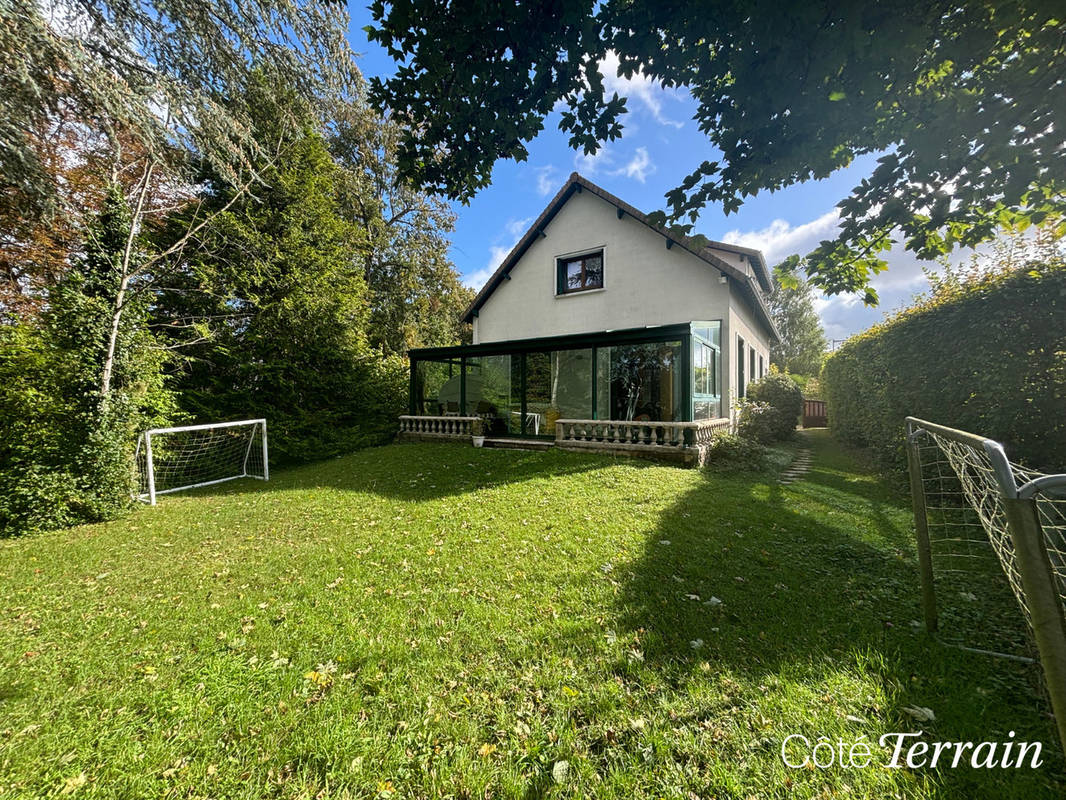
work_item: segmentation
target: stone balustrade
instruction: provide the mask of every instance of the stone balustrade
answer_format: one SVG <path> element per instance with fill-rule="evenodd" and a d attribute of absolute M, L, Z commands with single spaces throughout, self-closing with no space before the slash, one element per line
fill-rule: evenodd
<path fill-rule="evenodd" d="M 727 418 L 689 422 L 682 422 L 560 419 L 556 421 L 556 444 L 601 445 L 622 447 L 659 448 L 675 448 L 696 447 L 709 444 L 716 434 L 729 431 L 731 421 Z"/>
<path fill-rule="evenodd" d="M 710 445 L 716 435 L 730 432 L 730 420 L 725 418 L 690 422 L 558 419 L 555 423 L 555 446 L 561 449 L 600 452 L 646 457 L 692 466 L 705 464 Z M 433 440 L 470 441 L 473 435 L 481 435 L 483 421 L 477 416 L 426 416 L 404 415 L 399 418 L 400 424 L 399 439 L 408 441 Z"/>
<path fill-rule="evenodd" d="M 687 466 L 701 466 L 707 462 L 711 442 L 716 435 L 730 432 L 732 422 L 727 418 L 688 422 L 663 422 L 607 420 L 583 420 L 561 419 L 556 421 L 556 447 L 561 449 L 606 452 L 672 462 Z"/>
<path fill-rule="evenodd" d="M 728 418 L 717 418 L 715 419 L 703 420 L 690 424 L 695 425 L 694 442 L 695 446 L 702 446 L 709 445 L 715 436 L 721 434 L 731 432 L 731 420 Z"/>
<path fill-rule="evenodd" d="M 473 416 L 425 416 L 403 415 L 399 417 L 401 438 L 410 439 L 431 438 L 454 439 L 469 439 L 475 431 L 475 423 L 480 423 L 480 418 Z"/>

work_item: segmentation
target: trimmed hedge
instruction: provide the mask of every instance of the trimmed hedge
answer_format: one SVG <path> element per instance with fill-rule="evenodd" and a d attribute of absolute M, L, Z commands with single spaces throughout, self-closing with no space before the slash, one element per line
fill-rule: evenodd
<path fill-rule="evenodd" d="M 828 358 L 821 377 L 832 432 L 847 443 L 872 449 L 885 467 L 902 467 L 905 463 L 903 444 L 904 418 L 909 415 L 990 437 L 1004 444 L 1011 459 L 1043 471 L 1066 471 L 1066 264 L 1058 262 L 980 276 L 946 286 L 932 296 L 848 341 Z"/>

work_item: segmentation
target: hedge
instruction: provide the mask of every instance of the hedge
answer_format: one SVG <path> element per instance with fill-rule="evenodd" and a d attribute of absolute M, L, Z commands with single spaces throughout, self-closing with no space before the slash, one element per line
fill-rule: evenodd
<path fill-rule="evenodd" d="M 992 438 L 1004 444 L 1011 459 L 1044 471 L 1066 472 L 1066 264 L 1060 261 L 975 277 L 953 284 L 848 341 L 828 358 L 821 377 L 832 432 L 846 443 L 871 448 L 885 467 L 899 468 L 906 462 L 902 445 L 904 418 L 911 415 Z"/>

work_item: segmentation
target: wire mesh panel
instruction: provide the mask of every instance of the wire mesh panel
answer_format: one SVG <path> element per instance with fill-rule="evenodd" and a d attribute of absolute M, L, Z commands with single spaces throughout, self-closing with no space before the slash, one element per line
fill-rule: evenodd
<path fill-rule="evenodd" d="M 993 440 L 909 417 L 907 443 L 927 628 L 954 643 L 1012 656 L 1026 650 L 1040 660 L 1063 745 L 1066 749 L 1066 475 L 1043 475 L 1008 461 L 1002 446 Z"/>
<path fill-rule="evenodd" d="M 140 489 L 139 498 L 154 503 L 156 495 L 213 484 L 244 477 L 252 477 L 266 480 L 269 476 L 266 422 L 260 419 L 234 422 L 147 430 L 139 440 L 136 453 Z"/>
<path fill-rule="evenodd" d="M 1039 488 L 1039 481 L 1034 479 L 1032 483 L 1036 485 L 1034 496 L 1041 528 L 1050 563 L 1056 578 L 1058 596 L 1063 606 L 1063 612 L 1066 616 L 1066 488 Z"/>
<path fill-rule="evenodd" d="M 990 630 L 988 597 L 972 597 L 977 589 L 1000 596 L 995 587 L 1009 588 L 1024 618 L 1028 621 L 1030 613 L 1018 566 L 1005 508 L 1006 495 L 1001 479 L 1005 465 L 1015 488 L 1035 484 L 1033 495 L 1040 520 L 1044 542 L 1055 577 L 1062 610 L 1066 615 L 1066 491 L 1060 488 L 1039 489 L 1038 479 L 1048 477 L 1007 461 L 995 463 L 990 449 L 975 441 L 958 439 L 940 432 L 931 426 L 918 427 L 913 431 L 912 442 L 917 451 L 925 500 L 930 547 L 937 581 L 952 589 L 959 588 L 962 599 L 977 604 L 977 614 L 985 624 L 970 631 L 969 636 L 999 634 L 1003 631 Z M 956 605 L 950 591 L 945 593 L 938 585 L 937 598 L 941 616 Z"/>
<path fill-rule="evenodd" d="M 1020 581 L 997 481 L 988 453 L 973 444 L 954 441 L 923 429 L 913 440 L 918 454 L 936 591 L 939 633 L 942 637 L 955 643 L 1015 654 L 1027 654 L 1031 648 L 1022 619 L 1026 613 L 1024 598 L 1020 593 Z"/>

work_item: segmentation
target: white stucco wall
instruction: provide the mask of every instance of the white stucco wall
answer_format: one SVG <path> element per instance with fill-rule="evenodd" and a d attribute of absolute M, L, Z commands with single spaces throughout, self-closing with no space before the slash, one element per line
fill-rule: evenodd
<path fill-rule="evenodd" d="M 717 269 L 678 247 L 667 250 L 664 238 L 628 215 L 619 220 L 613 205 L 588 192 L 573 195 L 545 229 L 546 237 L 538 239 L 511 270 L 511 280 L 503 281 L 481 308 L 475 321 L 473 342 L 479 343 L 687 322 L 695 320 L 726 320 L 730 310 L 729 286 L 720 282 Z M 604 289 L 556 296 L 556 258 L 604 248 Z"/>
<path fill-rule="evenodd" d="M 721 369 L 723 412 L 728 414 L 740 394 L 736 361 L 738 337 L 745 339 L 746 380 L 753 380 L 747 360 L 748 347 L 762 357 L 765 371 L 769 370 L 769 332 L 750 307 L 735 278 L 721 283 L 719 270 L 677 246 L 667 250 L 664 237 L 628 215 L 618 220 L 615 206 L 588 192 L 573 195 L 545 229 L 546 236 L 535 241 L 497 289 L 488 298 L 473 321 L 473 343 L 481 343 L 709 320 L 721 320 Z M 556 296 L 556 259 L 602 248 L 604 252 L 604 289 Z M 749 260 L 729 251 L 718 251 L 719 257 L 750 275 L 752 268 Z"/>
<path fill-rule="evenodd" d="M 762 356 L 764 373 L 769 371 L 769 349 L 768 334 L 762 324 L 756 322 L 746 301 L 739 291 L 734 291 L 731 296 L 726 328 L 728 332 L 728 351 L 723 359 L 728 377 L 725 383 L 731 391 L 726 399 L 729 407 L 741 396 L 736 359 L 738 351 L 738 337 L 743 338 L 745 347 L 745 381 L 749 382 L 758 378 L 758 373 L 751 375 L 749 348 L 756 350 L 756 370 L 758 370 L 758 357 Z M 726 340 L 723 336 L 723 350 L 726 345 Z"/>

